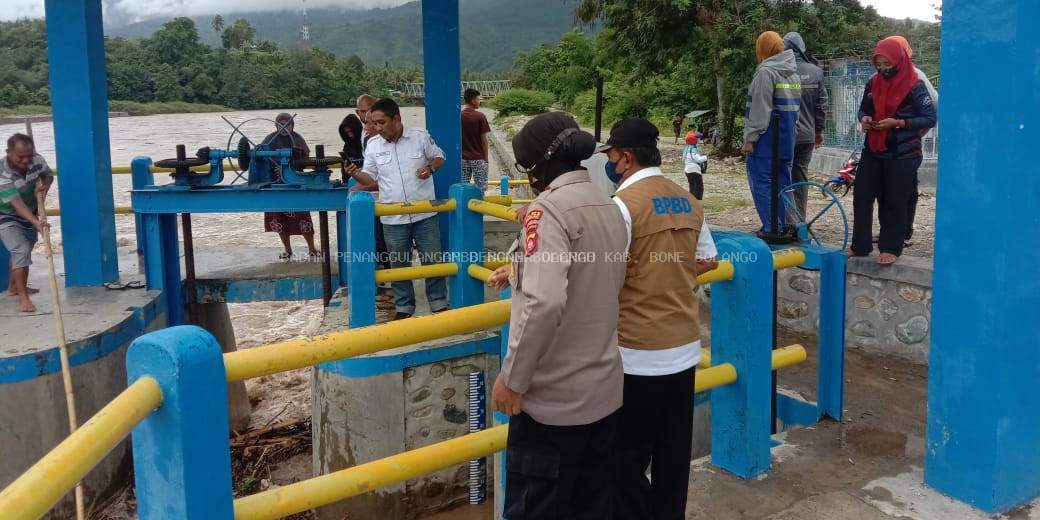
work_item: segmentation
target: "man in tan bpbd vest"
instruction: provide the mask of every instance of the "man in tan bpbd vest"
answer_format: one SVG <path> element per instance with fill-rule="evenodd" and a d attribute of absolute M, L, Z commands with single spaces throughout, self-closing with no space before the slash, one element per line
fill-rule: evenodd
<path fill-rule="evenodd" d="M 619 184 L 614 200 L 624 217 L 629 239 L 626 278 L 619 297 L 618 339 L 624 372 L 623 404 L 618 416 L 614 513 L 615 520 L 681 520 L 685 517 L 692 439 L 694 370 L 699 361 L 701 348 L 696 289 L 698 275 L 717 267 L 715 244 L 704 221 L 701 203 L 686 190 L 662 175 L 657 128 L 645 119 L 626 119 L 615 124 L 606 145 L 599 148 L 608 154 L 607 176 Z M 652 478 L 645 476 L 649 466 Z"/>

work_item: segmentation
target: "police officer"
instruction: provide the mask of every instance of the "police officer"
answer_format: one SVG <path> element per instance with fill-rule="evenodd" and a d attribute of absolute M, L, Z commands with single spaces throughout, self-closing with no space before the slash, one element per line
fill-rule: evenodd
<path fill-rule="evenodd" d="M 618 337 L 624 372 L 624 403 L 618 415 L 614 520 L 683 520 L 685 513 L 692 442 L 694 370 L 701 357 L 698 301 L 695 292 L 698 275 L 716 267 L 716 247 L 704 219 L 700 200 L 662 174 L 657 128 L 645 119 L 626 119 L 615 124 L 605 145 L 599 149 L 608 155 L 607 174 L 620 183 L 614 199 L 623 216 L 628 248 L 626 280 L 620 294 Z M 648 467 L 652 475 L 648 481 L 646 474 Z"/>
<path fill-rule="evenodd" d="M 624 282 L 625 225 L 618 207 L 591 182 L 589 174 L 579 163 L 593 155 L 597 142 L 569 116 L 558 112 L 541 115 L 528 122 L 512 141 L 518 168 L 526 172 L 537 195 L 524 217 L 521 235 L 510 251 L 514 264 L 497 270 L 487 283 L 500 289 L 510 285 L 514 288 L 507 355 L 493 390 L 493 408 L 510 415 L 503 517 L 512 520 L 560 518 L 598 520 L 611 519 L 615 418 L 622 401 L 623 374 L 616 344 L 618 294 Z"/>

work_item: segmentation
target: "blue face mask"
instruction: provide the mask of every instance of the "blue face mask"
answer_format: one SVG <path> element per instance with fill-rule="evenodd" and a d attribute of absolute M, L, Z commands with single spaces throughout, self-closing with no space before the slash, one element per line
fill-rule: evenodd
<path fill-rule="evenodd" d="M 615 184 L 619 184 L 622 178 L 622 175 L 616 171 L 617 163 L 608 161 L 605 168 L 608 179 Z"/>

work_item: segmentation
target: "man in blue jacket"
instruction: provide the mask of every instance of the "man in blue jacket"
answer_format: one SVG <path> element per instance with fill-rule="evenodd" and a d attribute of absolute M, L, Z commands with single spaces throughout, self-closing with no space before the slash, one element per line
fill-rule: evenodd
<path fill-rule="evenodd" d="M 800 107 L 798 116 L 792 178 L 793 183 L 806 182 L 808 178 L 808 170 L 815 148 L 823 145 L 828 103 L 828 94 L 823 82 L 823 72 L 821 68 L 810 62 L 806 54 L 806 45 L 801 35 L 796 32 L 789 32 L 784 37 L 785 48 L 794 52 L 801 88 Z M 807 185 L 794 190 L 793 197 L 800 217 L 805 218 L 807 201 Z"/>
<path fill-rule="evenodd" d="M 784 232 L 786 225 L 785 211 L 778 209 L 779 228 L 774 230 L 770 215 L 771 201 L 772 161 L 775 152 L 779 156 L 779 190 L 791 183 L 791 172 L 800 102 L 800 85 L 794 51 L 784 49 L 783 39 L 776 32 L 768 31 L 761 34 L 756 42 L 756 53 L 759 63 L 748 92 L 745 120 L 743 152 L 747 154 L 746 161 L 750 188 L 762 225 L 761 230 L 775 235 Z M 779 114 L 779 148 L 774 152 L 772 121 L 773 114 Z"/>

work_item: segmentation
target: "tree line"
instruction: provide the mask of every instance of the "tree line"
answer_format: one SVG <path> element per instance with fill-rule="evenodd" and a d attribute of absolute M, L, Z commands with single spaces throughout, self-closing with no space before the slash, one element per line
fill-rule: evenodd
<path fill-rule="evenodd" d="M 846 57 L 869 60 L 878 39 L 897 33 L 908 37 L 915 50 L 915 64 L 938 81 L 939 24 L 892 20 L 879 16 L 873 8 L 865 8 L 856 0 L 614 0 L 582 0 L 575 12 L 576 18 L 587 23 L 601 23 L 604 29 L 591 38 L 578 30 L 565 34 L 557 44 L 540 46 L 516 57 L 512 73 L 515 86 L 551 94 L 557 103 L 590 124 L 595 106 L 594 87 L 598 77 L 603 79 L 605 96 L 604 125 L 625 117 L 648 117 L 666 128 L 673 117 L 695 109 L 712 109 L 725 148 L 730 148 L 740 135 L 747 87 L 757 64 L 753 42 L 762 31 L 799 31 L 807 42 L 810 55 L 820 59 Z"/>
<path fill-rule="evenodd" d="M 404 82 L 422 81 L 419 67 L 368 67 L 358 56 L 340 57 L 318 49 L 304 50 L 280 48 L 273 42 L 257 40 L 255 30 L 244 18 L 227 25 L 219 14 L 207 29 L 220 33 L 221 47 L 213 48 L 201 43 L 198 28 L 190 18 L 174 18 L 146 39 L 105 38 L 109 99 L 142 103 L 159 102 L 182 102 L 220 105 L 236 109 L 262 109 L 282 107 L 314 107 L 351 106 L 359 94 L 389 95 L 391 89 Z M 0 23 L 0 108 L 28 105 L 50 105 L 50 94 L 47 61 L 46 25 L 42 19 Z"/>

